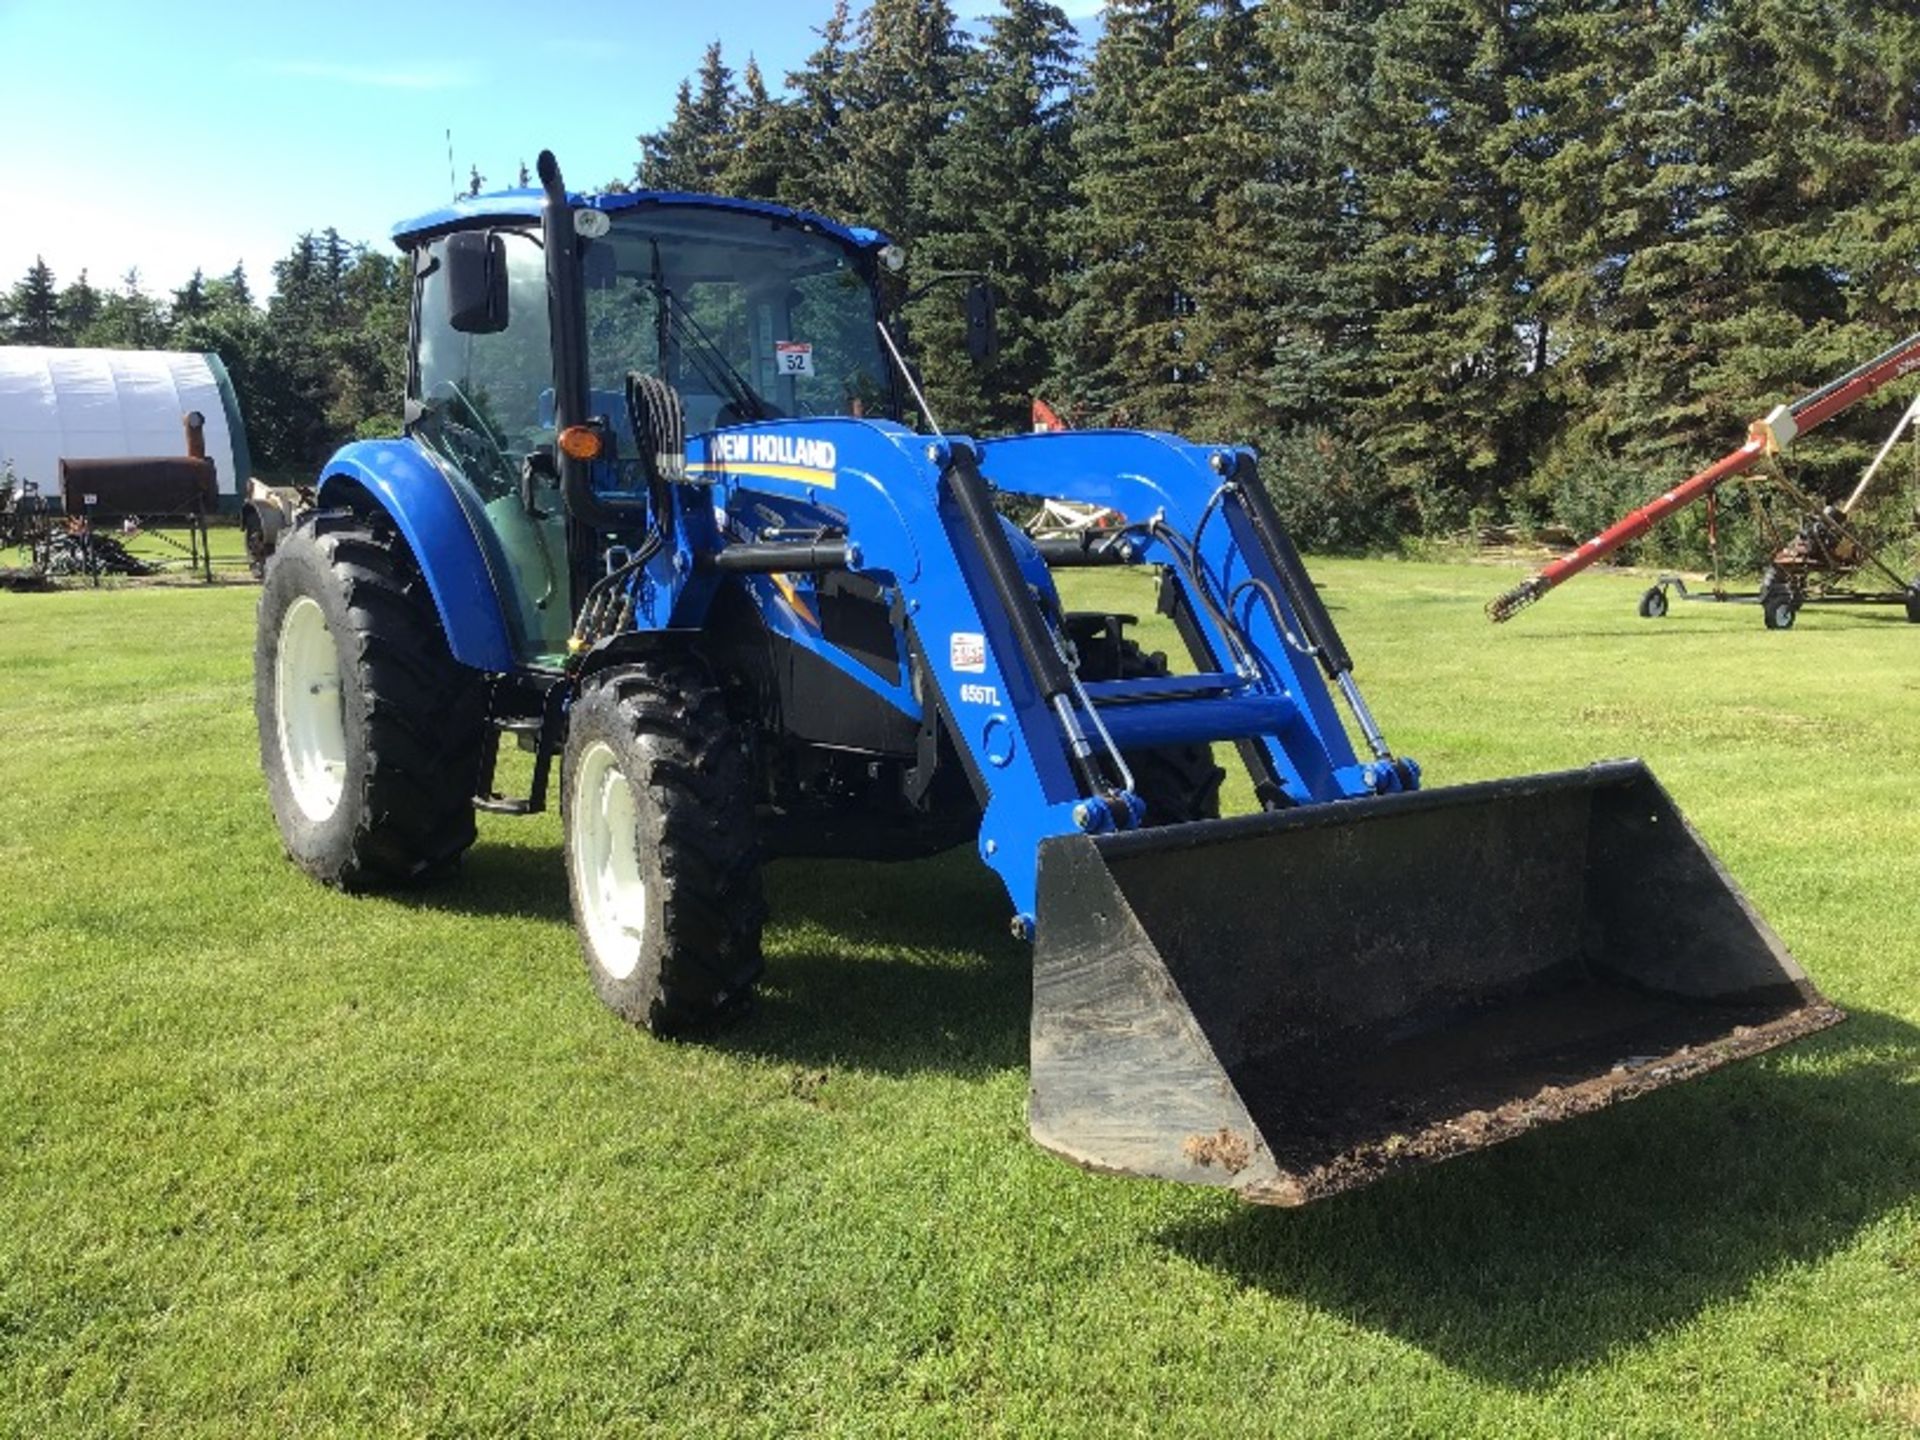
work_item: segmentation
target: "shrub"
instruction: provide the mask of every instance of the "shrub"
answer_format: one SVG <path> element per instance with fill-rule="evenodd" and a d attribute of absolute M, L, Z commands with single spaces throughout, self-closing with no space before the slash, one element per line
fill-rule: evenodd
<path fill-rule="evenodd" d="M 1417 519 L 1409 497 L 1396 491 L 1377 462 L 1359 443 L 1333 430 L 1309 425 L 1274 437 L 1262 447 L 1261 474 L 1281 519 L 1300 548 L 1325 553 L 1365 553 L 1396 549 L 1404 538 L 1417 532 Z"/>

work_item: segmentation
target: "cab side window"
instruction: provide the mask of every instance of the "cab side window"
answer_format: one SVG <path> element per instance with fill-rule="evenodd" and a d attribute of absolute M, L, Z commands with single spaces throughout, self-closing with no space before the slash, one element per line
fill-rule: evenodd
<path fill-rule="evenodd" d="M 554 440 L 550 340 L 543 257 L 530 233 L 499 230 L 508 267 L 508 322 L 506 328 L 490 335 L 455 332 L 448 321 L 448 295 L 443 260 L 444 240 L 429 243 L 418 283 L 418 357 L 412 379 L 420 416 L 412 432 L 454 465 L 488 500 L 512 492 L 525 454 Z"/>

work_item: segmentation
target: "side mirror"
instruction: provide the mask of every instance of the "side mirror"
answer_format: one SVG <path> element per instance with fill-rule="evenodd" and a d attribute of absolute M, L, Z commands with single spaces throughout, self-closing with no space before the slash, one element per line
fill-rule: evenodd
<path fill-rule="evenodd" d="M 976 279 L 968 287 L 965 304 L 967 350 L 971 361 L 976 365 L 984 365 L 996 357 L 999 350 L 997 319 L 997 297 L 991 283 L 984 279 Z"/>
<path fill-rule="evenodd" d="M 489 231 L 462 231 L 449 236 L 445 244 L 449 324 L 454 331 L 466 334 L 494 334 L 506 329 L 508 321 L 507 266 L 503 239 Z"/>

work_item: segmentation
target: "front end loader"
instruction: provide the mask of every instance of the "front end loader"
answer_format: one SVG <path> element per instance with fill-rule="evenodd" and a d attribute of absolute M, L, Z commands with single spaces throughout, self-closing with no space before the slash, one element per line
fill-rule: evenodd
<path fill-rule="evenodd" d="M 591 982 L 615 1011 L 660 1033 L 696 1032 L 743 1007 L 761 970 L 761 861 L 784 854 L 904 857 L 971 843 L 1005 888 L 1013 932 L 1034 946 L 1031 1133 L 1046 1148 L 1092 1169 L 1225 1187 L 1252 1201 L 1295 1205 L 1696 1075 L 1840 1019 L 1638 762 L 1430 791 L 1382 733 L 1358 686 L 1351 657 L 1270 501 L 1253 452 L 1143 431 L 1073 431 L 979 440 L 941 433 L 889 324 L 901 253 L 885 236 L 772 205 L 669 193 L 571 196 L 544 154 L 539 189 L 465 200 L 398 228 L 416 280 L 405 437 L 346 446 L 324 468 L 313 509 L 278 545 L 262 596 L 256 671 L 263 768 L 288 853 L 318 879 L 352 889 L 408 883 L 446 872 L 475 837 L 473 811 L 538 812 L 557 782 L 573 908 Z M 1187 654 L 1178 666 L 1140 648 L 1125 616 L 1069 611 L 1054 573 L 1081 565 L 1145 568 Z M 1035 542 L 1001 515 L 1009 496 L 1101 507 L 1114 524 Z M 1222 820 L 1213 745 L 1226 743 L 1249 770 L 1260 812 Z M 533 754 L 526 794 L 498 794 L 494 766 L 507 739 Z M 974 291 L 974 341 L 990 350 L 991 304 Z"/>

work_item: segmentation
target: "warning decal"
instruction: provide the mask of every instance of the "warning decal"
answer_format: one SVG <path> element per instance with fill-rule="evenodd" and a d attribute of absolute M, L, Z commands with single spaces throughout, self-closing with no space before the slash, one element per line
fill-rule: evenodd
<path fill-rule="evenodd" d="M 954 631 L 950 636 L 950 667 L 953 671 L 963 673 L 984 673 L 986 668 L 986 652 L 984 634 Z"/>

